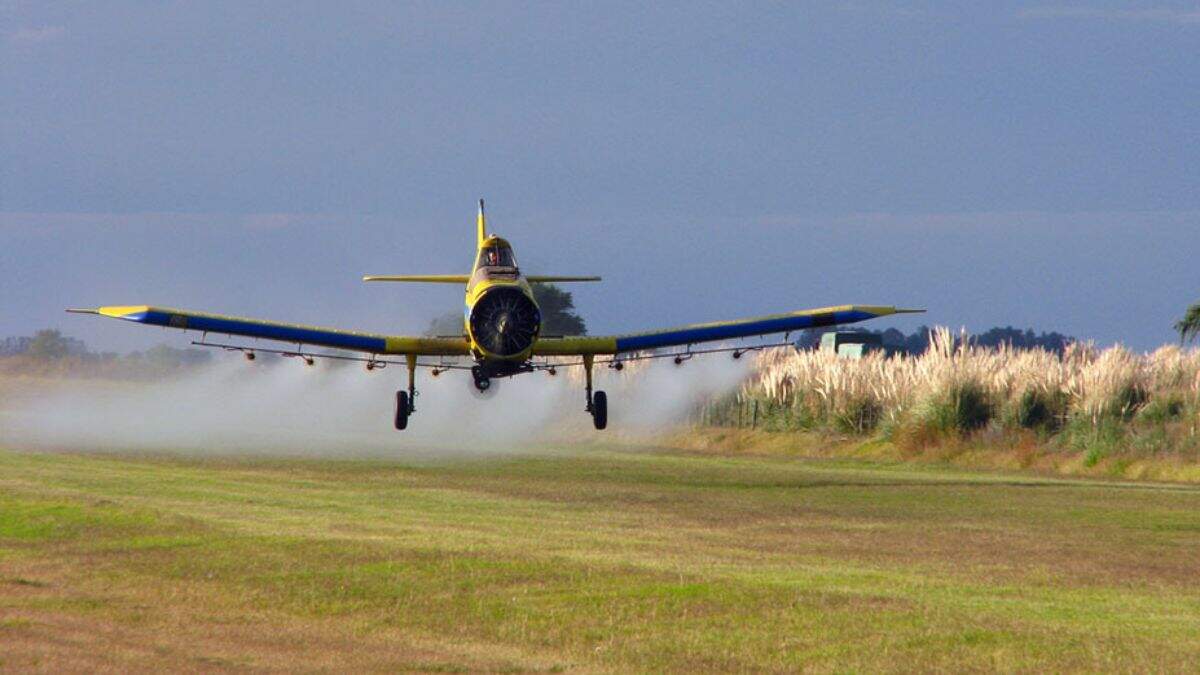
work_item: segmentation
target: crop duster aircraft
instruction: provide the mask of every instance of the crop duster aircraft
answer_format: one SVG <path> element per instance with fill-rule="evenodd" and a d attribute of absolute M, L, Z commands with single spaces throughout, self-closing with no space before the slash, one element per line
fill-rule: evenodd
<path fill-rule="evenodd" d="M 118 306 L 66 310 L 77 313 L 90 313 L 144 324 L 202 332 L 203 338 L 193 344 L 239 351 L 252 361 L 257 351 L 301 358 L 310 366 L 316 357 L 363 361 L 370 370 L 404 362 L 408 374 L 407 389 L 396 392 L 395 428 L 405 430 L 415 409 L 417 367 L 430 368 L 434 376 L 451 369 L 471 370 L 475 390 L 487 392 L 495 379 L 541 370 L 554 374 L 559 367 L 582 366 L 585 371 L 586 412 L 592 416 L 595 428 L 605 429 L 608 415 L 607 397 L 604 391 L 593 391 L 593 367 L 597 362 L 619 370 L 628 359 L 672 357 L 678 365 L 698 353 L 731 352 L 736 359 L 746 351 L 784 345 L 788 342 L 747 347 L 692 350 L 694 344 L 785 333 L 802 329 L 852 323 L 896 313 L 920 312 L 887 306 L 845 305 L 614 336 L 563 336 L 542 334 L 542 317 L 530 286 L 537 283 L 600 281 L 600 277 L 524 275 L 517 264 L 509 241 L 487 232 L 484 204 L 480 199 L 477 220 L 477 250 L 473 272 L 468 275 L 368 275 L 363 281 L 465 284 L 465 309 L 462 335 L 433 337 L 389 335 L 324 328 L 189 311 L 148 305 Z M 209 342 L 208 334 L 236 335 L 295 344 L 295 350 L 273 349 Z M 365 353 L 366 357 L 319 354 L 305 349 L 316 346 Z M 474 366 L 452 364 L 453 356 L 473 359 Z M 682 346 L 686 350 L 664 353 L 653 350 Z M 403 362 L 387 360 L 388 355 L 403 355 Z"/>

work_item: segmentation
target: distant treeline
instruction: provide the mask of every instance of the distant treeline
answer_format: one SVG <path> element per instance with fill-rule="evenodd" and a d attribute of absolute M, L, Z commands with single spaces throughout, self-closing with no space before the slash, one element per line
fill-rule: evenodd
<path fill-rule="evenodd" d="M 1010 326 L 992 328 L 980 334 L 968 334 L 967 339 L 971 345 L 995 348 L 1005 344 L 1016 350 L 1042 349 L 1061 355 L 1069 344 L 1078 341 L 1073 337 L 1056 332 L 1035 333 L 1031 328 L 1023 330 Z M 873 331 L 857 328 L 834 328 L 803 331 L 796 344 L 801 349 L 813 349 L 818 348 L 822 334 L 836 330 L 847 330 L 881 336 L 883 345 L 890 351 L 918 355 L 928 351 L 934 329 L 927 326 L 921 326 L 910 335 L 894 328 L 883 331 Z"/>
<path fill-rule="evenodd" d="M 163 345 L 122 355 L 114 352 L 92 352 L 82 340 L 62 335 L 60 331 L 48 329 L 39 331 L 32 336 L 10 337 L 0 341 L 0 373 L 45 376 L 115 377 L 125 379 L 138 379 L 151 378 L 209 363 L 213 357 L 209 351 L 194 349 L 181 349 Z"/>

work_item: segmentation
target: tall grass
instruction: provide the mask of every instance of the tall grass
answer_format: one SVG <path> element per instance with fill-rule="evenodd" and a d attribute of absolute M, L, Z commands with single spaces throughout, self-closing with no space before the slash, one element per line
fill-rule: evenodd
<path fill-rule="evenodd" d="M 1129 434 L 1164 432 L 1174 446 L 1196 447 L 1196 429 L 1200 414 L 1200 351 L 1167 346 L 1148 354 L 1136 354 L 1121 346 L 1099 349 L 1090 344 L 1073 344 L 1061 356 L 1042 350 L 1021 351 L 973 346 L 943 327 L 933 332 L 931 349 L 919 356 L 871 354 L 857 361 L 818 351 L 773 350 L 761 353 L 753 375 L 736 395 L 710 404 L 713 409 L 752 402 L 784 412 L 790 423 L 775 426 L 836 429 L 845 432 L 899 432 L 921 441 L 949 436 L 960 437 L 986 429 L 1030 432 L 1089 442 L 1102 437 L 1130 441 Z M 730 418 L 709 412 L 707 419 Z"/>

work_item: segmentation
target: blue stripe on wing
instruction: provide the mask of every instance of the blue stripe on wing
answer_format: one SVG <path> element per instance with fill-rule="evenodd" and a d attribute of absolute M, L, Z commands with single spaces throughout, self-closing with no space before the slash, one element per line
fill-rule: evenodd
<path fill-rule="evenodd" d="M 743 322 L 733 322 L 696 326 L 645 334 L 617 337 L 616 348 L 618 352 L 632 351 L 710 341 L 724 340 L 856 322 L 878 317 L 877 313 L 858 310 L 843 310 L 830 312 L 773 317 Z"/>
<path fill-rule="evenodd" d="M 380 353 L 386 351 L 386 341 L 384 337 L 285 324 L 194 313 L 176 312 L 154 308 L 150 308 L 145 311 L 124 314 L 120 318 L 141 323 L 189 330 L 247 336 L 295 343 L 310 344 Z"/>

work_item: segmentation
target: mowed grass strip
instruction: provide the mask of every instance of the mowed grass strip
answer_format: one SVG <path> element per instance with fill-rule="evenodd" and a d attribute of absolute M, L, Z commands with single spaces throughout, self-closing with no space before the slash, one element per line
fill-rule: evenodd
<path fill-rule="evenodd" d="M 1180 487 L 1049 480 L 918 467 L 593 450 L 444 463 L 119 457 L 0 453 L 0 668 L 110 668 L 481 670 L 927 670 L 932 669 L 1187 670 L 1200 661 L 1200 491 Z"/>

